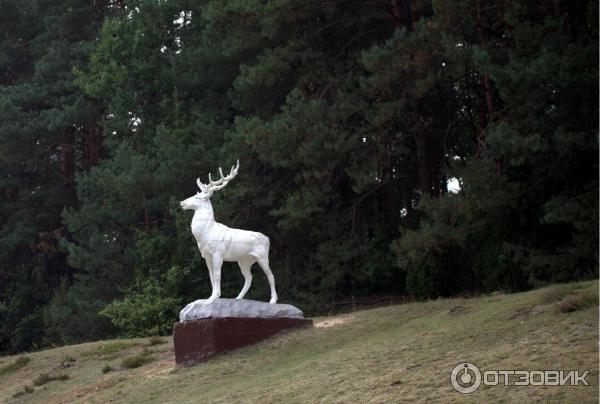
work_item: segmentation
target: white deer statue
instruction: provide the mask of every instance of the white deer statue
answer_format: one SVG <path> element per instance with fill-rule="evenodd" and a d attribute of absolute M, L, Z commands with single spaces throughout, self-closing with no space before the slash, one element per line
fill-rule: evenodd
<path fill-rule="evenodd" d="M 270 243 L 269 238 L 262 233 L 237 229 L 233 229 L 215 221 L 210 198 L 214 192 L 223 188 L 237 175 L 239 168 L 239 159 L 237 165 L 232 167 L 230 172 L 226 177 L 219 166 L 221 178 L 214 182 L 209 173 L 209 184 L 204 184 L 197 178 L 197 184 L 201 192 L 181 202 L 181 207 L 185 210 L 191 209 L 195 211 L 191 224 L 191 228 L 202 256 L 206 261 L 212 286 L 212 295 L 205 301 L 205 305 L 211 303 L 221 295 L 221 268 L 224 261 L 237 261 L 245 280 L 243 287 L 236 299 L 242 299 L 250 288 L 252 279 L 251 268 L 253 264 L 257 262 L 265 273 L 269 283 L 271 292 L 270 303 L 277 303 L 277 294 L 275 288 L 274 277 L 270 268 L 268 258 Z"/>

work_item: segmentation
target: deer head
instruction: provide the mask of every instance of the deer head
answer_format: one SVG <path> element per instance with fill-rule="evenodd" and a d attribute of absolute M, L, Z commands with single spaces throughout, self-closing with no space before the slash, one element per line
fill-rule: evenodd
<path fill-rule="evenodd" d="M 236 165 L 231 167 L 230 173 L 225 177 L 220 166 L 219 171 L 221 178 L 214 182 L 211 177 L 211 173 L 209 173 L 209 183 L 205 184 L 201 182 L 200 178 L 197 179 L 197 184 L 200 190 L 197 194 L 181 202 L 181 207 L 184 209 L 196 209 L 210 198 L 214 192 L 223 188 L 237 175 L 239 168 L 239 160 L 238 158 Z"/>

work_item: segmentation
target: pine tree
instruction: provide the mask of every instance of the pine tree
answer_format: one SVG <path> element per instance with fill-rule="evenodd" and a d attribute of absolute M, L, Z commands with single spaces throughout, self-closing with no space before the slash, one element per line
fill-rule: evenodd
<path fill-rule="evenodd" d="M 213 197 L 216 219 L 231 226 L 260 231 L 271 237 L 271 259 L 281 300 L 290 300 L 309 312 L 329 311 L 346 298 L 386 293 L 433 297 L 466 291 L 523 290 L 548 282 L 597 277 L 598 40 L 597 3 L 591 2 L 457 0 L 310 1 L 206 0 L 60 2 L 2 2 L 0 57 L 0 219 L 0 351 L 15 351 L 50 342 L 69 343 L 118 335 L 167 334 L 183 303 L 210 294 L 208 274 L 189 229 L 190 213 L 181 211 L 177 202 L 195 193 L 195 179 L 240 159 L 242 168 L 234 183 Z M 243 280 L 234 264 L 224 266 L 223 295 L 237 294 Z M 261 299 L 267 295 L 266 283 L 257 279 L 247 297 Z M 451 179 L 460 189 L 447 188 Z"/>
<path fill-rule="evenodd" d="M 96 105 L 87 98 L 76 85 L 72 70 L 86 64 L 89 49 L 103 15 L 104 2 L 88 4 L 72 1 L 29 3 L 31 2 L 3 2 L 1 13 L 4 19 L 2 26 L 3 41 L 1 45 L 2 63 L 0 82 L 2 96 L 0 102 L 0 181 L 2 226 L 0 240 L 0 298 L 5 302 L 0 313 L 0 350 L 13 352 L 37 346 L 43 342 L 44 334 L 43 307 L 50 299 L 52 289 L 58 286 L 61 278 L 71 279 L 72 273 L 64 253 L 59 246 L 60 240 L 70 238 L 61 220 L 62 209 L 75 205 L 75 173 L 89 167 L 97 161 L 98 150 L 97 131 L 99 112 Z"/>

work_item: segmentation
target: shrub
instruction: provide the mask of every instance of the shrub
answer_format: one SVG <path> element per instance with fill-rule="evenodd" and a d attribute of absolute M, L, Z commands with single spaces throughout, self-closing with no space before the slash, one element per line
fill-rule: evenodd
<path fill-rule="evenodd" d="M 36 386 L 40 386 L 49 382 L 50 380 L 50 376 L 47 374 L 41 374 L 33 380 L 33 385 Z"/>
<path fill-rule="evenodd" d="M 112 366 L 111 366 L 107 364 L 102 367 L 102 373 L 105 374 L 113 370 Z"/>
<path fill-rule="evenodd" d="M 17 392 L 13 394 L 13 398 L 16 398 L 26 394 L 30 394 L 34 392 L 34 388 L 31 386 L 24 386 L 22 390 L 18 391 Z"/>
<path fill-rule="evenodd" d="M 165 343 L 165 341 L 159 336 L 152 336 L 149 341 L 148 344 L 151 346 L 153 346 Z"/>
<path fill-rule="evenodd" d="M 128 357 L 123 359 L 121 364 L 122 368 L 128 368 L 126 369 L 136 368 L 142 366 L 147 363 L 151 362 L 153 359 L 150 351 L 145 349 L 144 351 L 136 355 Z"/>
<path fill-rule="evenodd" d="M 174 321 L 177 317 L 182 304 L 181 289 L 181 284 L 184 284 L 188 271 L 177 266 L 173 266 L 166 274 L 158 275 L 159 279 L 154 277 L 138 279 L 126 294 L 124 299 L 114 301 L 101 311 L 100 315 L 109 318 L 113 324 L 122 331 L 122 335 L 129 337 L 145 337 L 160 334 L 166 334 L 170 332 Z"/>
<path fill-rule="evenodd" d="M 556 307 L 557 311 L 564 313 L 568 312 L 572 312 L 590 307 L 597 303 L 597 297 L 592 295 L 583 295 L 573 294 L 566 296 L 562 301 L 558 302 Z"/>
<path fill-rule="evenodd" d="M 61 380 L 63 381 L 69 379 L 69 377 L 67 374 L 63 374 L 51 375 L 47 373 L 43 373 L 45 374 L 41 374 L 37 377 L 32 382 L 34 386 L 40 386 L 52 381 Z"/>
<path fill-rule="evenodd" d="M 67 368 L 71 367 L 74 362 L 76 362 L 76 359 L 69 354 L 66 354 L 63 358 L 60 367 L 63 368 Z"/>

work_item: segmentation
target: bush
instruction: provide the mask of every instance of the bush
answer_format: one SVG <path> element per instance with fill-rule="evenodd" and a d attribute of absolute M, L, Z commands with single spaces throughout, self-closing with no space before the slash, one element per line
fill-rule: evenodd
<path fill-rule="evenodd" d="M 63 368 L 67 368 L 71 367 L 74 362 L 76 362 L 76 359 L 69 354 L 66 354 L 63 358 L 60 367 Z"/>
<path fill-rule="evenodd" d="M 151 346 L 159 345 L 165 343 L 165 341 L 159 336 L 152 336 L 149 341 L 148 344 Z"/>
<path fill-rule="evenodd" d="M 53 381 L 59 380 L 63 381 L 69 379 L 69 376 L 66 374 L 61 374 L 51 375 L 47 373 L 44 373 L 35 378 L 32 382 L 34 386 L 40 386 Z"/>
<path fill-rule="evenodd" d="M 563 313 L 572 312 L 585 309 L 586 308 L 591 307 L 597 304 L 597 296 L 589 295 L 583 295 L 574 294 L 566 296 L 562 301 L 558 302 L 556 307 L 559 312 Z"/>
<path fill-rule="evenodd" d="M 105 374 L 113 370 L 112 366 L 111 366 L 107 364 L 102 367 L 102 373 Z"/>
<path fill-rule="evenodd" d="M 123 359 L 121 364 L 122 368 L 130 369 L 140 367 L 152 361 L 153 359 L 150 351 L 145 349 L 144 351 L 136 355 L 128 357 Z"/>
<path fill-rule="evenodd" d="M 47 374 L 41 374 L 33 380 L 33 385 L 36 386 L 40 386 L 45 384 L 49 382 L 50 380 L 50 376 Z"/>
<path fill-rule="evenodd" d="M 13 394 L 13 398 L 16 398 L 26 394 L 30 394 L 34 392 L 34 388 L 31 386 L 24 386 L 22 390 L 18 391 L 17 392 Z"/>
<path fill-rule="evenodd" d="M 135 285 L 126 293 L 126 297 L 122 300 L 115 300 L 99 313 L 103 316 L 110 318 L 111 322 L 122 331 L 124 336 L 131 337 L 146 337 L 154 335 L 164 335 L 171 332 L 173 324 L 177 319 L 182 304 L 182 300 L 179 289 L 175 286 L 188 273 L 177 267 L 172 267 L 166 274 L 162 274 L 159 280 L 152 278 L 138 279 Z"/>

